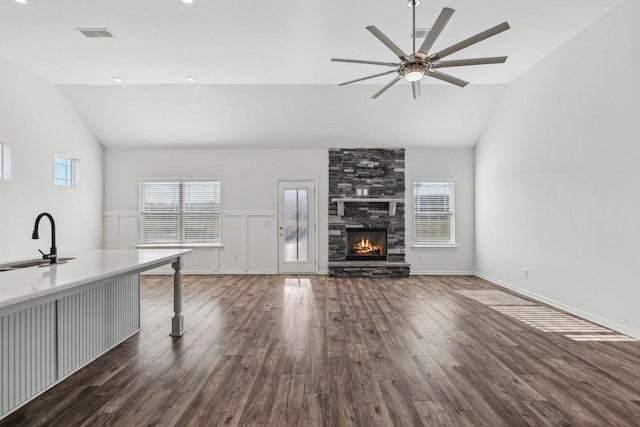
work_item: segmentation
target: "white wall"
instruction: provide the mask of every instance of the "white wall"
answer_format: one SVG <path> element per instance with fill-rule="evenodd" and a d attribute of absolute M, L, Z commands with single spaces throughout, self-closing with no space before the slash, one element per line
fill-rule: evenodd
<path fill-rule="evenodd" d="M 402 81 L 373 102 L 370 97 L 387 82 L 382 79 L 374 85 L 350 85 L 342 88 L 337 85 L 273 85 L 240 84 L 217 85 L 195 84 L 141 85 L 70 85 L 60 87 L 106 147 L 153 147 L 180 144 L 205 148 L 235 148 L 240 145 L 266 149 L 290 147 L 303 148 L 387 148 L 391 144 L 395 146 L 421 146 L 426 141 L 437 141 L 448 146 L 471 147 L 475 145 L 503 89 L 501 85 L 470 85 L 463 90 L 453 85 L 441 84 L 423 84 L 423 99 L 417 102 L 412 102 L 410 85 Z M 354 67 L 356 73 L 366 71 Z M 420 124 L 420 131 L 416 132 L 416 124 Z"/>
<path fill-rule="evenodd" d="M 639 2 L 629 0 L 624 4 L 522 76 L 508 87 L 476 150 L 476 265 L 478 274 L 640 338 L 640 318 L 638 311 L 640 296 L 636 266 L 640 264 L 640 191 L 640 58 L 635 53 L 640 45 Z M 529 268 L 529 277 L 524 279 L 523 268 Z"/>
<path fill-rule="evenodd" d="M 220 249 L 198 249 L 185 260 L 185 272 L 200 273 L 273 273 L 277 272 L 277 203 L 276 180 L 318 180 L 319 272 L 327 271 L 327 244 L 328 150 L 322 150 L 270 149 L 120 149 L 112 148 L 105 151 L 105 248 L 131 248 L 135 246 L 137 237 L 138 184 L 144 178 L 221 178 L 223 215 L 222 226 L 222 242 L 224 247 Z M 255 246 L 249 242 L 261 242 Z"/>
<path fill-rule="evenodd" d="M 223 219 L 222 239 L 224 248 L 197 249 L 185 261 L 185 272 L 198 273 L 277 273 L 277 225 L 276 180 L 312 179 L 318 181 L 318 235 L 319 273 L 327 272 L 328 235 L 327 231 L 328 165 L 328 150 L 240 149 L 130 149 L 108 148 L 105 153 L 105 248 L 133 248 L 136 244 L 137 232 L 138 182 L 146 178 L 220 178 L 222 182 Z M 407 209 L 407 246 L 411 245 L 413 236 L 412 199 L 412 183 L 415 178 L 454 178 L 456 183 L 457 229 L 458 248 L 407 249 L 407 260 L 412 263 L 413 273 L 473 273 L 473 149 L 406 149 Z M 261 242 L 254 246 L 248 242 Z"/>
<path fill-rule="evenodd" d="M 406 211 L 406 232 L 407 254 L 406 259 L 411 265 L 411 274 L 473 274 L 474 268 L 474 154 L 473 149 L 457 148 L 436 148 L 422 149 L 410 148 L 405 150 L 406 174 L 406 191 L 405 195 Z M 451 180 L 455 181 L 456 237 L 456 246 L 448 248 L 412 248 L 414 235 L 413 200 L 413 182 L 420 179 Z"/>
<path fill-rule="evenodd" d="M 10 144 L 12 152 L 12 180 L 0 180 L 0 262 L 39 257 L 38 248 L 48 253 L 50 246 L 50 226 L 46 219 L 40 223 L 40 240 L 31 240 L 31 234 L 37 214 L 45 211 L 52 214 L 56 222 L 57 244 L 60 255 L 82 249 L 102 247 L 103 153 L 102 147 L 65 97 L 56 86 L 36 75 L 0 57 L 0 141 Z M 81 159 L 81 185 L 75 189 L 53 186 L 53 173 L 54 153 Z"/>

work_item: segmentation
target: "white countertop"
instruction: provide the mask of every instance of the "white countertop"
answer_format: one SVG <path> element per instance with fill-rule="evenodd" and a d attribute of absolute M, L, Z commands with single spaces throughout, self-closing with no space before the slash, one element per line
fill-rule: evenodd
<path fill-rule="evenodd" d="M 32 267 L 0 272 L 0 309 L 80 286 L 100 281 L 115 276 L 138 272 L 153 268 L 170 262 L 178 257 L 191 253 L 192 249 L 134 249 L 130 250 L 89 250 L 73 253 L 60 253 L 59 258 L 73 257 L 74 259 L 62 264 L 48 265 L 44 267 Z"/>

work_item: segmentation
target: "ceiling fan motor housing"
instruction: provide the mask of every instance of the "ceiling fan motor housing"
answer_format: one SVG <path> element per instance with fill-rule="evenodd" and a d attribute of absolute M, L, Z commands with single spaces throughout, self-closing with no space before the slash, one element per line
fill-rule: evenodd
<path fill-rule="evenodd" d="M 431 63 L 426 60 L 417 60 L 413 61 L 404 63 L 399 67 L 398 72 L 401 76 L 410 81 L 418 80 L 426 73 L 431 69 Z"/>

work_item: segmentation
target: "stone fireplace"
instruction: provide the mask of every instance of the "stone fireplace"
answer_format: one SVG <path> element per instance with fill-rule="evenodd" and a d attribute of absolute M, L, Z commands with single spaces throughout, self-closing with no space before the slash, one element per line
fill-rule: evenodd
<path fill-rule="evenodd" d="M 404 277 L 409 275 L 409 264 L 405 262 L 405 156 L 404 149 L 329 149 L 329 274 L 333 276 L 373 276 Z"/>

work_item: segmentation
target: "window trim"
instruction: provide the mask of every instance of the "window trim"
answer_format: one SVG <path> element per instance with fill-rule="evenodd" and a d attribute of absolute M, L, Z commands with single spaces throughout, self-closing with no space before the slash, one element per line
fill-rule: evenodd
<path fill-rule="evenodd" d="M 11 148 L 10 144 L 0 141 L 0 180 L 11 180 Z"/>
<path fill-rule="evenodd" d="M 136 247 L 145 248 L 163 248 L 196 247 L 202 248 L 213 247 L 223 247 L 221 233 L 222 229 L 221 222 L 222 218 L 221 199 L 221 183 L 220 179 L 213 178 L 209 179 L 176 179 L 164 178 L 162 179 L 144 179 L 139 182 L 139 189 L 138 198 L 139 202 L 138 211 L 138 235 Z M 143 228 L 144 226 L 143 215 L 145 215 L 143 204 L 144 200 L 143 196 L 144 186 L 148 183 L 158 183 L 177 184 L 178 198 L 176 205 L 177 210 L 169 212 L 178 216 L 175 231 L 178 236 L 178 240 L 151 241 L 143 242 L 142 238 L 144 234 Z M 194 183 L 213 183 L 217 184 L 217 189 L 214 189 L 214 195 L 217 191 L 217 200 L 214 200 L 214 204 L 218 209 L 207 211 L 200 211 L 200 213 L 208 213 L 217 214 L 217 229 L 213 232 L 218 235 L 218 240 L 204 240 L 192 241 L 186 240 L 186 223 L 184 219 L 190 215 L 194 215 L 194 211 L 185 210 L 185 194 L 189 186 L 187 185 Z M 145 214 L 151 217 L 163 214 L 161 212 L 148 212 Z"/>
<path fill-rule="evenodd" d="M 200 249 L 205 248 L 222 248 L 225 246 L 221 243 L 159 243 L 139 243 L 134 247 L 144 249 L 161 249 L 196 248 Z"/>
<path fill-rule="evenodd" d="M 455 224 L 456 220 L 455 197 L 455 181 L 452 179 L 416 179 L 413 183 L 413 193 L 412 197 L 414 222 L 413 227 L 413 248 L 454 248 L 458 247 L 456 240 L 456 229 Z M 449 228 L 450 240 L 447 242 L 431 241 L 419 239 L 416 221 L 419 214 L 416 204 L 416 187 L 421 184 L 449 185 L 450 187 L 448 194 L 450 195 L 448 207 L 448 212 L 434 212 L 433 215 L 449 215 Z"/>

